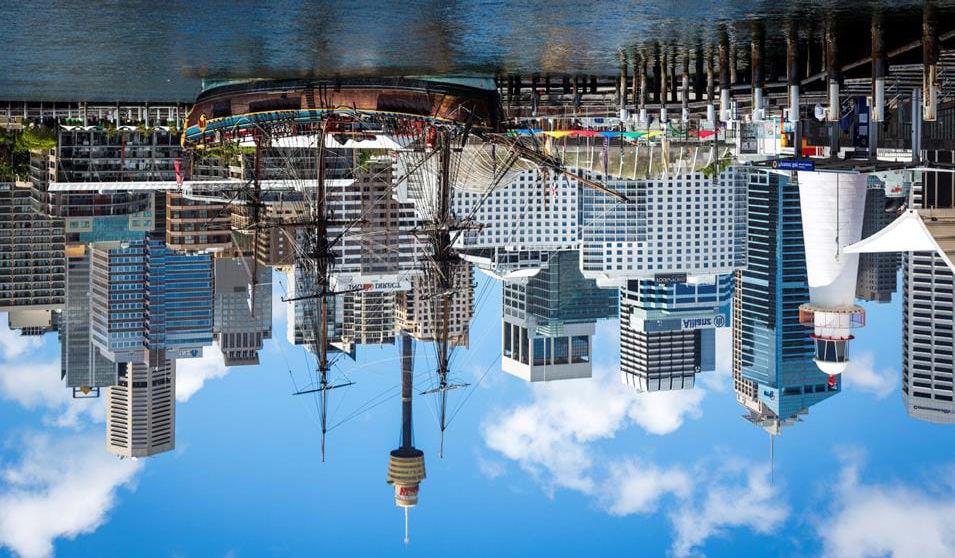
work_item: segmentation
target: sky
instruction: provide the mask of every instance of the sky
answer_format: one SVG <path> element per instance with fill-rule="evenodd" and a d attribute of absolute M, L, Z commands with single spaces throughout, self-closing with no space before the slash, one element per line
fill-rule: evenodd
<path fill-rule="evenodd" d="M 226 369 L 214 346 L 200 359 L 178 361 L 176 450 L 151 459 L 119 460 L 106 452 L 103 400 L 73 400 L 59 378 L 59 351 L 55 334 L 34 340 L 11 333 L 0 318 L 0 554 L 27 558 L 119 555 L 144 557 L 361 556 L 529 556 L 867 556 L 930 557 L 955 555 L 955 429 L 908 418 L 899 394 L 901 328 L 899 294 L 887 305 L 866 304 L 867 324 L 858 334 L 842 393 L 818 405 L 775 440 L 775 471 L 770 472 L 768 435 L 742 419 L 730 381 L 730 329 L 718 331 L 718 370 L 701 374 L 693 391 L 636 394 L 618 383 L 618 326 L 614 320 L 598 323 L 593 379 L 531 385 L 500 372 L 500 285 L 480 276 L 477 298 L 483 300 L 472 326 L 470 348 L 456 352 L 453 367 L 474 388 L 451 393 L 451 409 L 461 408 L 449 425 L 444 459 L 439 459 L 434 399 L 415 395 L 415 445 L 425 451 L 427 471 L 418 506 L 410 512 L 411 541 L 403 544 L 403 517 L 385 480 L 388 452 L 398 446 L 400 405 L 397 346 L 362 348 L 358 362 L 341 365 L 356 385 L 334 392 L 332 423 L 356 415 L 329 432 L 328 461 L 321 463 L 315 402 L 290 394 L 305 376 L 305 352 L 285 342 L 285 312 L 276 296 L 273 334 L 258 366 Z M 416 342 L 416 375 L 423 387 L 434 359 L 432 346 Z M 382 401 L 365 413 L 353 413 L 367 401 Z"/>

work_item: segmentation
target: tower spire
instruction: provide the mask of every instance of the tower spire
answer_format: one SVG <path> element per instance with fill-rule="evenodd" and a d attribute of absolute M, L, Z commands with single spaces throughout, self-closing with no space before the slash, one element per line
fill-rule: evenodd
<path fill-rule="evenodd" d="M 401 331 L 401 400 L 402 410 L 401 433 L 401 443 L 398 449 L 391 451 L 388 465 L 387 482 L 394 486 L 395 505 L 405 509 L 405 535 L 404 540 L 406 544 L 410 541 L 409 530 L 409 508 L 417 505 L 420 482 L 426 477 L 423 451 L 413 447 L 412 416 L 413 376 L 412 339 L 407 332 Z"/>
<path fill-rule="evenodd" d="M 770 433 L 770 466 L 771 482 L 771 486 L 775 485 L 774 484 L 774 450 L 775 434 Z"/>

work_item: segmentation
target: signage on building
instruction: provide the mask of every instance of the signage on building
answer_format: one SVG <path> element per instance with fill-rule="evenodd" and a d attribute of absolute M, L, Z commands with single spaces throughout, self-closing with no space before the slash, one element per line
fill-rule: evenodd
<path fill-rule="evenodd" d="M 659 284 L 664 284 L 685 283 L 687 280 L 687 273 L 674 273 L 672 274 L 658 274 L 654 276 L 654 281 Z"/>
<path fill-rule="evenodd" d="M 648 332 L 677 331 L 690 331 L 700 329 L 720 328 L 726 326 L 727 322 L 726 317 L 721 313 L 710 315 L 661 319 L 656 319 L 644 320 L 640 319 L 635 315 L 631 317 L 631 327 L 637 330 Z"/>
<path fill-rule="evenodd" d="M 716 314 L 709 316 L 686 318 L 681 318 L 681 330 L 691 330 L 707 328 L 718 328 L 726 326 L 726 319 L 723 314 Z"/>
<path fill-rule="evenodd" d="M 192 348 L 190 349 L 168 349 L 166 352 L 167 357 L 172 359 L 191 358 L 197 358 L 202 356 L 202 348 Z"/>
<path fill-rule="evenodd" d="M 811 172 L 815 170 L 815 161 L 804 159 L 780 159 L 772 162 L 772 168 L 780 170 L 801 171 Z"/>
<path fill-rule="evenodd" d="M 406 279 L 389 278 L 385 277 L 374 279 L 366 279 L 361 277 L 345 276 L 333 278 L 332 285 L 333 289 L 341 291 L 382 292 L 386 292 L 411 291 L 411 281 Z"/>

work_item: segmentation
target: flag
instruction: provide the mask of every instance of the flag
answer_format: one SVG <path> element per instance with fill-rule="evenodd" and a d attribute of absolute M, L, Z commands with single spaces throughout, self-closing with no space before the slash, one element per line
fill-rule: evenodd
<path fill-rule="evenodd" d="M 177 185 L 180 189 L 183 184 L 183 178 L 181 172 L 181 167 L 180 160 L 174 160 L 174 166 L 176 178 Z"/>
<path fill-rule="evenodd" d="M 602 151 L 603 159 L 604 177 L 609 175 L 609 154 L 610 138 L 605 136 L 603 139 L 603 147 Z"/>

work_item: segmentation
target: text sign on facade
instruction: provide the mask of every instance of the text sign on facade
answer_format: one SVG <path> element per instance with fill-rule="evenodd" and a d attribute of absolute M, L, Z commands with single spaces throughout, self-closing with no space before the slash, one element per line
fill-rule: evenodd
<path fill-rule="evenodd" d="M 796 171 L 804 171 L 811 172 L 815 170 L 815 164 L 813 160 L 799 159 L 783 159 L 779 160 L 773 161 L 772 166 L 774 169 Z"/>

